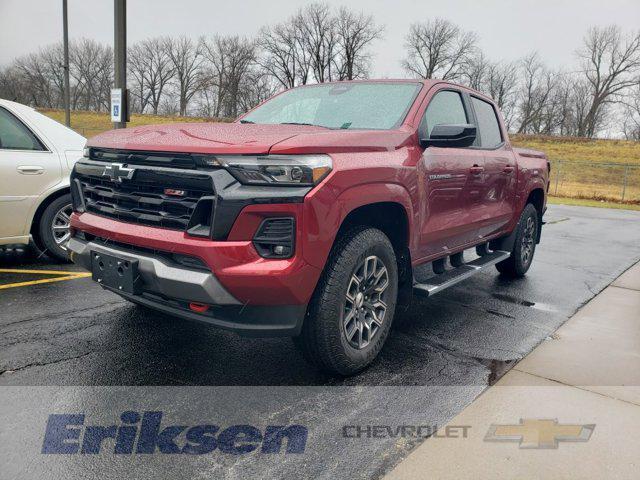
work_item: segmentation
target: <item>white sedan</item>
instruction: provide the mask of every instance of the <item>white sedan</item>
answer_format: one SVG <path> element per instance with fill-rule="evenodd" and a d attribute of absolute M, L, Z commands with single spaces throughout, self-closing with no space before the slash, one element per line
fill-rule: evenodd
<path fill-rule="evenodd" d="M 71 209 L 69 174 L 74 164 L 81 156 L 86 139 L 72 130 L 24 105 L 0 99 L 0 245 L 11 244 L 27 244 L 32 235 L 37 246 L 52 257 L 63 260 L 67 259 L 66 243 L 69 237 L 69 224 Z"/>

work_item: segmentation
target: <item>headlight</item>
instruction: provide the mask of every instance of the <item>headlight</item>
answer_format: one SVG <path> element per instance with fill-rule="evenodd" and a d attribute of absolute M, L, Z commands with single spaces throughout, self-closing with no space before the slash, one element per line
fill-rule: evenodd
<path fill-rule="evenodd" d="M 302 155 L 296 156 L 274 155 L 264 156 L 218 156 L 206 160 L 211 165 L 218 165 L 226 167 L 241 183 L 256 185 L 279 185 L 310 186 L 318 184 L 332 170 L 332 163 L 330 157 L 326 155 Z"/>
<path fill-rule="evenodd" d="M 90 158 L 90 148 L 86 146 L 83 149 L 83 157 L 86 158 Z"/>

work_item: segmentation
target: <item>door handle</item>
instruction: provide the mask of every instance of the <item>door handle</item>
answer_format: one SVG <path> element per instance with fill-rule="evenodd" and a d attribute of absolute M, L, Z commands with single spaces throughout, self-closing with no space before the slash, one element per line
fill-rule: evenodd
<path fill-rule="evenodd" d="M 473 165 L 470 169 L 470 173 L 473 175 L 479 175 L 484 171 L 484 167 L 477 165 Z"/>
<path fill-rule="evenodd" d="M 27 175 L 38 175 L 43 173 L 44 171 L 44 167 L 38 166 L 29 166 L 25 165 L 23 166 L 18 166 L 17 169 L 19 173 Z"/>
<path fill-rule="evenodd" d="M 514 172 L 515 168 L 514 166 L 508 165 L 504 167 L 503 172 L 503 173 L 508 174 Z"/>

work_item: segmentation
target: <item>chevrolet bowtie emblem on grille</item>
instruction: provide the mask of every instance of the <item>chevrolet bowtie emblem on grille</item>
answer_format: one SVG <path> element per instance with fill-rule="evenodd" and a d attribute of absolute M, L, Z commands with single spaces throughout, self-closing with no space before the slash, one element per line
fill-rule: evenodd
<path fill-rule="evenodd" d="M 588 441 L 595 428 L 595 424 L 559 424 L 557 419 L 520 419 L 520 423 L 515 425 L 500 425 L 492 424 L 484 439 L 485 441 L 498 442 L 518 442 L 521 449 L 558 449 L 558 442 L 584 442 Z"/>
<path fill-rule="evenodd" d="M 124 167 L 124 165 L 119 163 L 113 163 L 106 166 L 101 176 L 106 176 L 112 179 L 113 181 L 122 182 L 122 179 L 126 179 L 130 180 L 133 176 L 135 169 L 129 168 Z"/>

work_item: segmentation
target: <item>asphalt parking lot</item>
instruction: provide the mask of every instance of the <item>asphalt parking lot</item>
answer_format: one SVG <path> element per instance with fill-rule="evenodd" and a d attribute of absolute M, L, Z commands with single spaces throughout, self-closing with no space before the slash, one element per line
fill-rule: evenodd
<path fill-rule="evenodd" d="M 173 405 L 185 405 L 197 398 L 202 409 L 214 409 L 218 415 L 242 411 L 247 424 L 276 416 L 309 424 L 311 449 L 307 457 L 282 457 L 266 464 L 257 457 L 166 464 L 167 472 L 177 469 L 183 472 L 212 474 L 233 467 L 237 477 L 308 473 L 325 478 L 369 478 L 383 474 L 416 444 L 387 437 L 363 444 L 334 438 L 341 426 L 381 420 L 377 410 L 384 407 L 384 415 L 442 425 L 570 317 L 574 312 L 640 258 L 640 212 L 561 206 L 553 206 L 547 212 L 543 238 L 528 276 L 520 281 L 507 281 L 492 271 L 475 277 L 428 300 L 416 300 L 408 311 L 403 312 L 379 359 L 365 372 L 348 380 L 327 377 L 308 367 L 288 339 L 250 339 L 195 323 L 186 322 L 135 307 L 95 285 L 91 279 L 64 273 L 39 275 L 34 270 L 83 273 L 73 265 L 47 263 L 29 251 L 5 251 L 0 258 L 0 386 L 214 386 L 207 401 L 193 389 L 171 390 Z M 133 392 L 124 389 L 115 401 L 112 389 L 83 389 L 82 399 L 87 410 L 116 405 Z M 158 398 L 169 398 L 168 390 L 138 389 L 135 393 L 138 404 L 154 391 Z M 56 389 L 56 407 L 64 405 L 70 389 Z M 74 277 L 53 282 L 29 283 L 61 276 Z M 14 389 L 9 395 L 26 395 L 24 389 Z M 109 474 L 123 473 L 114 466 Z M 24 281 L 25 286 L 6 287 Z"/>

